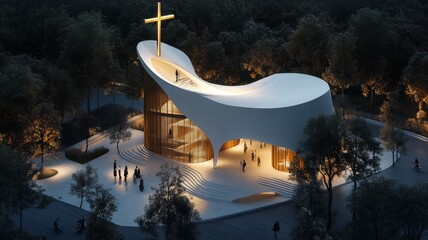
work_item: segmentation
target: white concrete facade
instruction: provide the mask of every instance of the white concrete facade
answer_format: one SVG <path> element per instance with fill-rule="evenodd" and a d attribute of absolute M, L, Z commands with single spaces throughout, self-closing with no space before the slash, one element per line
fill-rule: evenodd
<path fill-rule="evenodd" d="M 149 40 L 141 42 L 137 45 L 137 52 L 141 63 L 145 70 L 158 84 L 181 111 L 207 135 L 211 142 L 214 153 L 213 167 L 217 166 L 217 156 L 222 145 L 229 140 L 244 138 L 252 139 L 287 148 L 296 151 L 304 137 L 304 129 L 309 119 L 322 115 L 329 115 L 334 114 L 334 110 L 329 86 L 326 82 L 319 78 L 303 74 L 291 73 L 282 73 L 273 75 L 244 86 L 225 86 L 208 83 L 197 76 L 190 60 L 183 52 L 162 42 L 162 57 L 157 57 L 156 52 L 156 41 Z M 177 83 L 175 75 L 177 69 L 180 74 L 180 79 Z"/>

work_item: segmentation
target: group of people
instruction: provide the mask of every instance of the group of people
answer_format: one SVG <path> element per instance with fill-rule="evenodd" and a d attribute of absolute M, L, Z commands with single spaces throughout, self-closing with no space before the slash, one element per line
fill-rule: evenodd
<path fill-rule="evenodd" d="M 246 165 L 245 159 L 244 159 L 240 161 L 240 165 L 243 172 L 245 172 L 245 168 L 247 164 Z M 255 161 L 256 157 L 256 154 L 257 150 L 252 150 L 251 153 L 251 161 Z M 260 156 L 257 156 L 257 166 L 260 167 L 261 165 L 261 160 Z M 245 155 L 248 149 L 248 146 L 245 140 L 244 145 L 244 153 Z M 262 149 L 263 144 L 262 142 L 260 142 L 260 146 Z M 252 145 L 252 141 L 250 138 L 250 145 Z M 266 143 L 264 143 L 265 144 L 264 146 L 266 147 Z"/>
<path fill-rule="evenodd" d="M 140 167 L 139 169 L 137 165 L 136 168 L 134 170 L 134 178 L 142 178 L 141 175 Z"/>
<path fill-rule="evenodd" d="M 82 234 L 86 226 L 86 222 L 83 216 L 81 216 L 78 221 L 76 225 L 77 234 Z M 63 230 L 61 223 L 61 220 L 58 216 L 53 223 L 54 229 L 54 231 L 58 233 L 62 232 Z"/>
<path fill-rule="evenodd" d="M 121 181 L 122 179 L 121 168 L 120 164 L 118 170 L 117 168 L 117 164 L 116 160 L 114 160 L 113 171 L 114 178 L 116 179 L 117 175 L 119 175 L 119 180 Z M 125 165 L 124 174 L 123 172 L 124 180 L 126 183 L 127 181 L 128 171 L 128 167 L 126 166 Z"/>

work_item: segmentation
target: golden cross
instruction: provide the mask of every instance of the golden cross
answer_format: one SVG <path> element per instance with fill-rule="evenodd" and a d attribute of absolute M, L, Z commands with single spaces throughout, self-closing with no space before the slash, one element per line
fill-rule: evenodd
<path fill-rule="evenodd" d="M 148 19 L 145 19 L 145 23 L 151 23 L 156 22 L 157 24 L 157 53 L 156 51 L 157 56 L 161 56 L 161 21 L 175 18 L 173 14 L 162 16 L 161 13 L 161 1 L 158 1 L 157 4 L 157 17 L 152 18 Z"/>

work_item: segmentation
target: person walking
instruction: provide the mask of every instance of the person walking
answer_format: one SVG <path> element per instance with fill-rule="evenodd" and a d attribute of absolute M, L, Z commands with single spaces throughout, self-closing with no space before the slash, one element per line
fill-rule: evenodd
<path fill-rule="evenodd" d="M 245 172 L 245 169 L 246 165 L 245 158 L 242 163 L 242 171 Z"/>
<path fill-rule="evenodd" d="M 117 167 L 116 160 L 114 160 L 113 171 L 114 178 L 116 179 L 117 173 Z"/>
<path fill-rule="evenodd" d="M 257 159 L 257 164 L 259 168 L 261 164 L 261 160 L 259 156 Z"/>
<path fill-rule="evenodd" d="M 277 219 L 273 226 L 272 231 L 274 231 L 274 234 L 276 240 L 277 238 L 277 234 L 280 230 L 280 228 L 278 220 Z"/>
<path fill-rule="evenodd" d="M 121 173 L 121 167 L 120 165 L 118 170 L 119 180 L 123 179 L 122 178 Z"/>
<path fill-rule="evenodd" d="M 178 82 L 179 78 L 179 73 L 177 69 L 175 72 L 176 78 L 176 82 Z"/>
<path fill-rule="evenodd" d="M 76 226 L 77 230 L 77 234 L 82 234 L 85 228 L 86 222 L 85 224 L 85 220 L 83 216 L 81 216 L 78 221 Z"/>
<path fill-rule="evenodd" d="M 128 170 L 127 166 L 125 166 L 124 174 L 124 178 L 125 182 L 127 182 Z"/>
<path fill-rule="evenodd" d="M 251 154 L 251 160 L 254 161 L 255 155 L 254 151 L 252 151 Z"/>

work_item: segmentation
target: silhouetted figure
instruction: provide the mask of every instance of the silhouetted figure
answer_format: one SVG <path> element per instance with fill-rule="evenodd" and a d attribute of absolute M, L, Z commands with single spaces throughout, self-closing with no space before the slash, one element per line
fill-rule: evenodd
<path fill-rule="evenodd" d="M 128 170 L 127 166 L 125 166 L 124 174 L 124 178 L 125 182 L 127 182 Z"/>
<path fill-rule="evenodd" d="M 244 143 L 244 153 L 246 153 L 247 149 L 247 145 L 245 141 Z"/>
<path fill-rule="evenodd" d="M 62 228 L 60 219 L 61 218 L 57 217 L 53 224 L 54 226 L 54 231 L 60 233 L 58 232 L 62 232 Z"/>
<path fill-rule="evenodd" d="M 277 219 L 273 226 L 272 231 L 274 231 L 275 239 L 277 239 L 277 234 L 280 230 L 280 228 L 278 220 Z"/>
<path fill-rule="evenodd" d="M 179 75 L 180 75 L 177 69 L 175 72 L 176 77 L 176 81 L 177 83 L 179 79 Z"/>
<path fill-rule="evenodd" d="M 118 170 L 119 180 L 123 179 L 122 178 L 121 173 L 121 167 L 120 165 Z"/>
<path fill-rule="evenodd" d="M 254 161 L 255 155 L 254 151 L 252 151 L 251 154 L 251 160 Z"/>
<path fill-rule="evenodd" d="M 261 160 L 259 156 L 257 159 L 257 162 L 259 168 L 261 164 Z"/>
<path fill-rule="evenodd" d="M 242 171 L 245 172 L 246 163 L 245 160 L 243 160 L 242 165 Z"/>
<path fill-rule="evenodd" d="M 113 166 L 116 171 L 117 165 L 116 164 L 116 160 L 114 160 L 114 166 Z"/>
<path fill-rule="evenodd" d="M 113 171 L 114 176 L 115 180 L 117 176 L 117 171 L 115 167 Z"/>
<path fill-rule="evenodd" d="M 83 216 L 81 216 L 78 221 L 76 225 L 77 233 L 79 234 L 83 233 L 83 232 L 85 228 L 85 224 L 86 226 L 85 220 Z"/>

